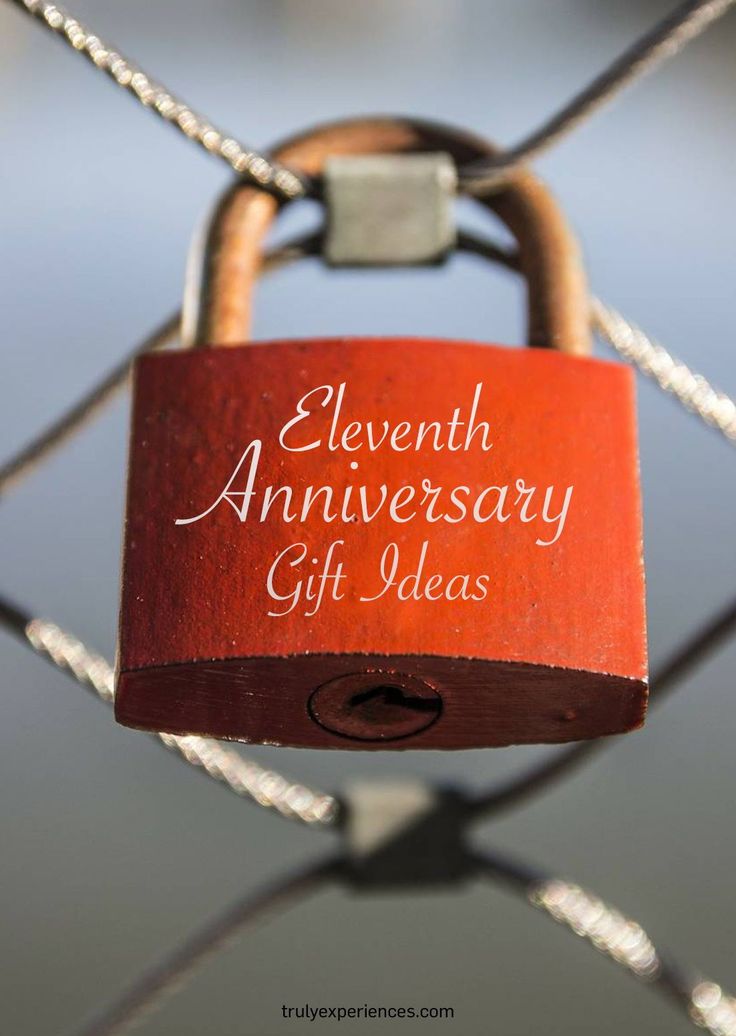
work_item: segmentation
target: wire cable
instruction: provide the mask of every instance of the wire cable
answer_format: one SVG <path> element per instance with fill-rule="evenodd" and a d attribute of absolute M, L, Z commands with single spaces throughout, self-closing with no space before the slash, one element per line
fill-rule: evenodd
<path fill-rule="evenodd" d="M 672 356 L 661 344 L 650 338 L 638 327 L 624 318 L 620 313 L 595 298 L 591 300 L 593 329 L 628 362 L 636 365 L 641 373 L 655 380 L 661 389 L 671 394 L 688 410 L 696 414 L 706 423 L 717 429 L 729 442 L 736 443 L 736 402 L 723 392 L 714 388 L 705 377 L 692 371 L 686 364 Z"/>
<path fill-rule="evenodd" d="M 125 357 L 53 422 L 0 467 L 0 496 L 30 473 L 102 410 L 126 384 L 132 363 L 139 355 L 162 349 L 175 339 L 179 331 L 181 320 L 181 309 L 163 321 L 127 353 Z M 294 261 L 315 254 L 319 247 L 320 235 L 308 234 L 291 242 L 273 249 L 265 254 L 260 272 L 264 274 L 272 272 Z"/>
<path fill-rule="evenodd" d="M 488 875 L 512 883 L 530 901 L 643 980 L 659 985 L 686 1009 L 692 1021 L 716 1036 L 736 1036 L 736 1002 L 711 981 L 693 984 L 663 958 L 640 927 L 577 886 L 555 879 L 544 879 L 497 856 L 477 857 Z M 92 62 L 147 107 L 203 149 L 225 161 L 237 175 L 285 200 L 316 193 L 317 185 L 224 134 L 58 6 L 41 0 L 10 0 Z M 470 195 L 489 191 L 507 178 L 510 170 L 541 155 L 631 83 L 680 50 L 728 10 L 736 0 L 701 0 L 682 4 L 631 47 L 562 108 L 518 144 L 490 160 L 472 163 L 460 170 L 460 187 Z M 82 1031 L 79 1036 L 110 1036 L 122 1033 L 238 931 L 268 909 L 338 873 L 342 862 L 333 860 L 258 895 L 242 900 L 195 934 L 158 964 Z M 342 818 L 338 799 L 290 782 L 211 739 L 158 734 L 162 744 L 239 795 L 312 826 L 332 826 Z M 590 316 L 598 333 L 624 357 L 730 441 L 736 440 L 736 408 L 732 399 L 714 388 L 614 310 L 593 299 Z M 114 696 L 114 673 L 109 663 L 55 624 L 29 616 L 12 602 L 0 599 L 0 624 L 110 705 Z M 0 491 L 31 470 L 105 405 L 126 379 L 131 360 L 141 352 L 161 347 L 175 334 L 176 316 L 165 321 L 62 417 L 0 468 Z M 475 801 L 472 814 L 480 816 L 517 804 L 546 788 L 602 748 L 601 743 L 592 742 L 559 751 L 552 759 Z M 735 629 L 736 600 L 683 646 L 654 676 L 652 693 L 658 700 Z M 299 247 L 287 258 L 300 258 Z"/>
<path fill-rule="evenodd" d="M 10 0 L 98 67 L 152 111 L 206 151 L 224 160 L 236 174 L 286 200 L 318 194 L 318 185 L 297 171 L 285 168 L 263 154 L 248 148 L 216 127 L 211 121 L 200 115 L 58 5 L 41 0 Z M 511 170 L 538 157 L 579 125 L 631 83 L 680 51 L 733 6 L 734 0 L 688 0 L 663 19 L 635 43 L 560 110 L 518 144 L 491 159 L 470 163 L 459 170 L 459 187 L 468 194 L 480 194 L 493 188 L 508 177 Z"/>
<path fill-rule="evenodd" d="M 317 828 L 326 828 L 339 823 L 340 805 L 335 797 L 293 782 L 245 757 L 235 750 L 209 738 L 158 733 L 152 736 L 183 760 L 229 788 L 232 792 L 280 815 Z M 89 690 L 108 705 L 114 704 L 114 669 L 105 658 L 89 649 L 75 637 L 50 621 L 33 617 L 8 599 L 0 598 L 0 624 L 37 653 L 75 679 L 77 683 Z"/>
<path fill-rule="evenodd" d="M 736 402 L 725 393 L 714 388 L 704 376 L 694 371 L 615 310 L 594 297 L 591 301 L 591 318 L 594 331 L 629 363 L 635 364 L 644 375 L 655 379 L 660 388 L 673 395 L 685 408 L 722 433 L 729 441 L 736 442 Z M 165 320 L 128 353 L 125 358 L 56 420 L 0 467 L 0 495 L 20 481 L 99 412 L 126 383 L 130 365 L 139 354 L 165 347 L 177 334 L 181 315 L 180 310 Z M 297 261 L 319 255 L 321 244 L 320 233 L 310 233 L 271 250 L 264 257 L 262 273 L 272 272 Z M 466 231 L 459 231 L 458 249 L 489 259 L 514 270 L 518 269 L 516 256 L 493 243 Z"/>
<path fill-rule="evenodd" d="M 519 776 L 512 778 L 506 783 L 477 798 L 471 806 L 471 811 L 479 820 L 522 805 L 550 787 L 564 776 L 569 776 L 582 765 L 615 742 L 606 739 L 582 742 L 558 750 L 540 764 L 534 765 Z M 703 662 L 736 632 L 736 596 L 727 606 L 708 621 L 662 665 L 652 678 L 650 697 L 653 702 L 659 702 L 679 684 L 697 666 Z"/>
<path fill-rule="evenodd" d="M 247 929 L 279 909 L 285 909 L 339 875 L 342 862 L 341 857 L 333 857 L 324 862 L 300 870 L 236 901 L 220 914 L 192 933 L 187 938 L 148 969 L 121 995 L 75 1032 L 75 1036 L 122 1036 L 136 1026 L 188 983 L 200 967 L 229 946 Z"/>
<path fill-rule="evenodd" d="M 133 362 L 139 355 L 162 348 L 174 338 L 179 329 L 179 314 L 175 313 L 167 318 L 134 347 L 106 374 L 93 387 L 70 406 L 68 410 L 22 448 L 11 458 L 0 467 L 0 495 L 40 464 L 57 448 L 62 445 L 110 402 L 126 382 Z"/>
<path fill-rule="evenodd" d="M 730 442 L 736 442 L 736 401 L 724 392 L 714 388 L 706 378 L 672 355 L 663 345 L 651 338 L 640 328 L 598 298 L 592 297 L 590 301 L 592 329 L 605 343 L 616 350 L 620 356 L 647 377 L 654 379 L 662 390 L 674 396 L 683 407 L 717 430 Z M 470 232 L 462 230 L 458 235 L 458 249 L 492 260 L 518 273 L 518 258 L 516 254 Z"/>
<path fill-rule="evenodd" d="M 285 200 L 304 196 L 307 192 L 306 182 L 298 173 L 287 169 L 258 152 L 248 148 L 218 128 L 149 76 L 138 66 L 124 57 L 60 6 L 43 0 L 10 0 L 18 7 L 25 11 L 62 39 L 73 49 L 83 55 L 120 86 L 135 96 L 140 103 L 206 151 L 225 161 L 237 175 Z"/>
<path fill-rule="evenodd" d="M 717 984 L 707 980 L 695 978 L 673 960 L 670 956 L 659 951 L 641 926 L 590 892 L 573 883 L 557 878 L 549 878 L 499 852 L 480 851 L 472 854 L 478 873 L 489 880 L 504 884 L 527 901 L 644 983 L 668 997 L 688 1018 L 693 1024 L 715 1036 L 736 1036 L 736 999 L 727 995 Z"/>
<path fill-rule="evenodd" d="M 513 147 L 502 151 L 495 157 L 471 163 L 459 171 L 459 187 L 474 196 L 498 186 L 516 166 L 531 162 L 566 136 L 635 80 L 650 72 L 665 60 L 674 56 L 733 6 L 734 0 L 699 0 L 683 3 L 631 46 L 626 51 L 561 109 L 544 122 L 541 126 Z"/>

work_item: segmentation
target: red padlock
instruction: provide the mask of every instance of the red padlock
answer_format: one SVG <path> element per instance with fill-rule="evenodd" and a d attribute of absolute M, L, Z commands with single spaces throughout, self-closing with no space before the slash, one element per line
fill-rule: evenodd
<path fill-rule="evenodd" d="M 119 722 L 141 728 L 281 745 L 345 748 L 461 748 L 572 740 L 623 732 L 643 722 L 647 692 L 645 616 L 633 376 L 629 368 L 589 358 L 588 303 L 576 245 L 561 215 L 537 180 L 525 170 L 483 201 L 514 231 L 529 290 L 529 344 L 551 348 L 518 349 L 443 340 L 347 338 L 246 344 L 251 290 L 275 200 L 242 185 L 225 196 L 210 227 L 194 343 L 208 348 L 145 356 L 136 365 L 124 560 L 116 713 Z M 487 154 L 490 147 L 454 130 L 400 120 L 367 120 L 325 127 L 279 150 L 280 160 L 317 175 L 329 154 L 445 150 L 459 163 Z"/>

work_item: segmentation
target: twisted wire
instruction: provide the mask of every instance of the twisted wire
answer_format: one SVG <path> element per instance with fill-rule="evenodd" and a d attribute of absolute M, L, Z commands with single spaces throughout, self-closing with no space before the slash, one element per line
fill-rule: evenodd
<path fill-rule="evenodd" d="M 459 170 L 459 188 L 469 194 L 481 194 L 499 185 L 513 169 L 536 158 L 573 130 L 636 79 L 651 71 L 663 61 L 675 55 L 729 9 L 736 0 L 688 0 L 655 25 L 561 109 L 515 146 L 503 151 L 493 158 L 469 163 Z M 260 153 L 246 147 L 214 126 L 83 25 L 62 7 L 42 0 L 10 0 L 82 54 L 152 111 L 206 151 L 224 160 L 240 176 L 286 200 L 318 193 L 318 184 L 309 181 L 299 173 L 279 165 Z"/>
<path fill-rule="evenodd" d="M 599 951 L 632 972 L 637 977 L 644 980 L 655 980 L 661 972 L 662 965 L 654 945 L 640 925 L 608 906 L 596 896 L 574 884 L 558 879 L 552 879 L 534 886 L 529 890 L 528 897 L 531 904 L 545 911 L 556 921 L 567 926 L 578 936 L 587 940 Z"/>
<path fill-rule="evenodd" d="M 133 362 L 142 353 L 161 349 L 172 340 L 178 331 L 180 315 L 176 313 L 166 319 L 135 346 L 106 374 L 87 392 L 72 404 L 67 410 L 0 467 L 0 496 L 48 457 L 53 450 L 60 446 L 106 405 L 126 382 Z"/>
<path fill-rule="evenodd" d="M 237 175 L 287 200 L 306 195 L 306 185 L 299 174 L 282 166 L 256 151 L 247 148 L 190 107 L 81 23 L 61 6 L 41 0 L 10 0 L 17 6 L 35 18 L 48 29 L 55 33 L 73 49 L 83 55 L 121 87 L 130 92 L 140 103 L 206 151 L 225 161 Z"/>
<path fill-rule="evenodd" d="M 644 375 L 654 378 L 662 389 L 671 394 L 688 410 L 732 441 L 736 439 L 736 402 L 725 393 L 713 388 L 704 376 L 695 372 L 616 311 L 594 297 L 591 301 L 591 317 L 593 330 L 628 362 L 635 364 Z M 86 424 L 125 385 L 131 363 L 141 353 L 162 348 L 175 337 L 180 323 L 181 310 L 164 321 L 131 350 L 116 366 L 54 422 L 0 466 L 0 495 L 19 481 Z M 261 272 L 268 273 L 299 260 L 319 254 L 321 243 L 320 233 L 310 233 L 269 251 L 264 257 Z M 466 231 L 459 231 L 458 248 L 518 270 L 516 255 Z"/>
<path fill-rule="evenodd" d="M 234 943 L 244 930 L 280 908 L 285 908 L 317 889 L 339 873 L 342 860 L 335 856 L 320 864 L 303 869 L 260 890 L 239 899 L 220 914 L 195 931 L 146 971 L 125 991 L 91 1020 L 76 1031 L 75 1036 L 122 1036 L 138 1025 L 181 989 L 201 966 Z"/>
<path fill-rule="evenodd" d="M 687 989 L 679 975 L 667 966 L 642 928 L 575 884 L 555 879 L 528 883 L 527 899 L 643 980 L 664 985 L 686 1006 L 692 1021 L 716 1036 L 736 1036 L 736 1001 L 713 982 L 702 981 Z M 101 40 L 60 7 L 40 0 L 11 0 L 84 55 L 142 103 L 204 149 L 226 161 L 237 174 L 286 199 L 304 196 L 312 188 L 297 174 L 270 161 L 227 136 Z M 637 77 L 674 54 L 730 8 L 735 0 L 705 0 L 684 4 L 646 35 L 568 104 L 523 141 L 494 159 L 461 169 L 460 185 L 470 193 L 480 193 L 498 184 L 514 166 L 534 158 L 557 142 Z M 291 783 L 209 739 L 158 734 L 158 738 L 168 748 L 238 794 L 311 825 L 336 823 L 338 809 L 337 799 Z M 736 409 L 733 402 L 613 310 L 593 299 L 591 315 L 597 330 L 622 356 L 730 440 L 736 439 Z M 235 927 L 291 891 L 291 883 L 227 913 L 141 981 L 84 1033 L 88 1036 L 111 1036 L 141 1017 L 141 1012 L 179 978 L 225 943 Z M 25 618 L 16 607 L 0 601 L 0 618 L 8 628 L 21 633 L 31 647 L 110 704 L 114 696 L 114 674 L 108 662 L 50 621 Z M 19 477 L 107 400 L 124 379 L 130 362 L 128 357 L 68 415 L 0 470 L 0 485 Z M 685 664 L 681 660 L 669 670 L 679 672 Z"/>
<path fill-rule="evenodd" d="M 568 776 L 611 745 L 610 739 L 580 742 L 557 750 L 539 764 L 535 764 L 503 784 L 476 798 L 470 807 L 476 818 L 491 816 L 523 804 L 548 789 L 563 777 Z M 711 618 L 652 675 L 650 698 L 651 703 L 659 703 L 690 673 L 736 632 L 736 596 L 724 608 Z"/>
<path fill-rule="evenodd" d="M 698 0 L 682 4 L 638 40 L 569 102 L 515 146 L 489 159 L 479 160 L 460 169 L 459 186 L 469 194 L 480 194 L 499 185 L 515 167 L 534 160 L 575 129 L 636 79 L 640 78 L 665 60 L 678 54 L 684 47 L 729 10 L 735 0 Z"/>
<path fill-rule="evenodd" d="M 296 820 L 313 827 L 328 827 L 337 823 L 339 818 L 339 803 L 335 797 L 290 781 L 278 773 L 268 769 L 210 738 L 159 733 L 153 737 L 185 761 L 226 786 L 238 796 L 248 799 L 287 818 Z M 16 606 L 5 600 L 0 600 L 0 624 L 29 645 L 40 655 L 73 677 L 79 684 L 92 691 L 104 702 L 111 705 L 114 700 L 114 669 L 105 658 L 86 647 L 81 641 L 52 622 L 27 616 Z"/>
<path fill-rule="evenodd" d="M 594 895 L 575 884 L 555 878 L 530 887 L 527 892 L 528 901 L 580 938 L 588 942 L 597 950 L 644 982 L 660 987 L 685 1011 L 691 1022 L 715 1036 L 736 1036 L 736 999 L 729 996 L 715 983 L 708 981 L 692 982 L 660 954 L 647 934 L 640 925 Z"/>
<path fill-rule="evenodd" d="M 641 373 L 654 379 L 661 389 L 675 397 L 680 404 L 707 424 L 716 429 L 729 441 L 736 441 L 736 402 L 726 393 L 714 388 L 704 376 L 694 371 L 636 325 L 599 299 L 592 297 L 590 301 L 591 329 L 607 344 L 615 349 L 621 357 L 638 368 Z M 495 262 L 519 272 L 518 255 L 465 230 L 458 233 L 458 247 L 462 250 Z"/>
<path fill-rule="evenodd" d="M 162 349 L 177 336 L 181 322 L 181 309 L 163 321 L 130 350 L 121 361 L 117 364 L 63 413 L 0 467 L 0 496 L 29 474 L 108 404 L 126 383 L 132 363 L 141 354 Z M 298 259 L 314 255 L 319 247 L 319 235 L 307 234 L 288 243 L 270 250 L 264 255 L 259 274 L 272 272 Z"/>
<path fill-rule="evenodd" d="M 708 981 L 702 981 L 693 989 L 690 1000 L 689 1011 L 691 1017 L 695 1024 L 716 1036 L 736 1036 L 736 998 L 727 995 L 718 984 Z"/>
<path fill-rule="evenodd" d="M 670 354 L 664 346 L 647 336 L 639 327 L 625 319 L 620 313 L 596 299 L 591 300 L 593 329 L 626 360 L 636 365 L 644 375 L 655 380 L 664 391 L 670 393 L 688 410 L 696 414 L 706 423 L 717 429 L 731 442 L 736 442 L 736 402 L 725 393 L 714 388 L 707 379 Z"/>
<path fill-rule="evenodd" d="M 695 977 L 659 950 L 640 924 L 579 885 L 556 877 L 548 877 L 496 851 L 473 853 L 477 870 L 484 878 L 504 883 L 531 905 L 539 909 L 635 977 L 666 996 L 696 1025 L 715 1036 L 736 1036 L 736 999 L 731 997 L 716 983 Z"/>
<path fill-rule="evenodd" d="M 714 982 L 701 978 L 697 980 L 659 950 L 640 924 L 578 885 L 556 877 L 548 877 L 510 857 L 488 850 L 469 854 L 474 871 L 482 877 L 511 887 L 514 892 L 638 979 L 669 996 L 693 1023 L 715 1036 L 736 1036 L 736 1001 Z M 331 881 L 339 881 L 349 865 L 346 857 L 337 855 L 235 902 L 218 916 L 190 934 L 146 971 L 92 1020 L 77 1030 L 74 1036 L 123 1036 L 184 987 L 201 966 L 232 944 L 245 928 L 280 906 L 285 906 Z"/>

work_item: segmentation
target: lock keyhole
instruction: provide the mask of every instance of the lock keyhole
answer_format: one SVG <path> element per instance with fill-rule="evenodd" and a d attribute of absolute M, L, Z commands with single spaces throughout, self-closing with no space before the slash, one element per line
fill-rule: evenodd
<path fill-rule="evenodd" d="M 354 708 L 369 707 L 374 704 L 391 708 L 404 708 L 422 712 L 439 712 L 440 703 L 438 698 L 421 698 L 407 694 L 403 687 L 393 684 L 383 684 L 354 694 L 349 701 L 349 705 Z"/>
<path fill-rule="evenodd" d="M 424 681 L 410 675 L 372 671 L 351 674 L 339 677 L 324 684 L 313 693 L 308 705 L 310 717 L 322 727 L 336 734 L 353 739 L 378 741 L 393 740 L 417 734 L 433 724 L 441 714 L 442 700 L 438 692 Z"/>

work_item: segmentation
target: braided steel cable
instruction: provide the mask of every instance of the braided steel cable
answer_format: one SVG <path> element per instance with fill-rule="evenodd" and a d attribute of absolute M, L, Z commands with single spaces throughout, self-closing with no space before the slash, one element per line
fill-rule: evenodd
<path fill-rule="evenodd" d="M 627 361 L 637 366 L 644 375 L 654 379 L 664 391 L 670 393 L 688 410 L 696 414 L 706 423 L 717 429 L 731 442 L 736 442 L 736 402 L 723 392 L 714 388 L 705 377 L 693 371 L 685 364 L 671 355 L 661 344 L 647 336 L 640 328 L 626 320 L 620 313 L 594 297 L 591 303 L 593 329 Z"/>
<path fill-rule="evenodd" d="M 210 738 L 159 733 L 152 736 L 185 761 L 226 786 L 237 795 L 286 817 L 316 828 L 334 826 L 339 820 L 339 802 L 335 797 L 294 782 Z M 100 699 L 111 706 L 114 700 L 114 669 L 105 658 L 89 649 L 75 637 L 50 621 L 32 617 L 12 603 L 0 597 L 0 624 L 58 668 L 68 673 L 82 686 L 93 691 Z"/>
<path fill-rule="evenodd" d="M 549 788 L 564 776 L 568 776 L 611 744 L 610 738 L 601 740 L 581 742 L 558 750 L 540 764 L 534 765 L 517 777 L 479 797 L 471 805 L 471 811 L 478 820 L 518 806 Z M 726 607 L 703 625 L 652 677 L 650 700 L 656 704 L 675 688 L 682 679 L 736 633 L 736 597 Z"/>
<path fill-rule="evenodd" d="M 215 126 L 147 74 L 137 65 L 127 59 L 60 6 L 43 0 L 10 0 L 38 20 L 122 87 L 136 97 L 140 103 L 206 151 L 225 161 L 237 175 L 285 200 L 304 196 L 307 192 L 306 183 L 299 174 L 286 168 L 244 145 Z"/>
<path fill-rule="evenodd" d="M 729 10 L 736 0 L 688 0 L 654 26 L 560 110 L 514 147 L 503 151 L 494 158 L 470 163 L 459 170 L 459 188 L 468 194 L 482 194 L 507 178 L 511 170 L 534 159 L 572 131 L 636 79 L 651 71 L 663 61 L 679 53 L 684 47 Z M 227 162 L 236 174 L 286 200 L 319 194 L 319 185 L 296 171 L 285 168 L 262 154 L 246 147 L 214 126 L 209 120 L 197 113 L 87 28 L 61 6 L 41 0 L 10 0 L 88 59 L 151 110 L 205 150 Z"/>
<path fill-rule="evenodd" d="M 126 384 L 132 363 L 139 355 L 164 348 L 177 337 L 181 322 L 181 309 L 163 321 L 127 353 L 125 357 L 62 414 L 0 467 L 0 496 L 29 474 L 109 403 Z M 319 249 L 320 235 L 308 234 L 289 243 L 271 250 L 264 255 L 260 274 L 270 273 L 298 259 L 314 255 Z"/>
<path fill-rule="evenodd" d="M 164 320 L 127 354 L 86 393 L 71 405 L 64 413 L 0 467 L 0 496 L 47 458 L 54 449 L 60 446 L 110 402 L 126 382 L 133 362 L 140 354 L 164 348 L 176 335 L 179 327 L 179 314 L 175 313 Z"/>
<path fill-rule="evenodd" d="M 334 856 L 321 863 L 301 869 L 253 894 L 240 898 L 219 915 L 194 932 L 145 972 L 119 997 L 76 1031 L 75 1036 L 121 1036 L 135 1027 L 181 989 L 201 966 L 232 944 L 245 930 L 279 909 L 287 908 L 339 875 L 342 865 L 342 857 Z"/>
<path fill-rule="evenodd" d="M 591 301 L 592 329 L 628 362 L 636 365 L 644 375 L 655 379 L 660 388 L 671 394 L 688 410 L 719 431 L 730 441 L 736 441 L 736 402 L 725 393 L 713 388 L 708 380 L 676 358 L 639 328 L 595 297 Z M 125 358 L 56 420 L 0 467 L 0 496 L 20 480 L 87 423 L 125 385 L 131 364 L 139 354 L 165 347 L 178 333 L 181 316 L 180 310 L 165 320 L 128 353 Z M 272 272 L 299 260 L 320 255 L 321 234 L 310 233 L 265 253 L 261 273 Z M 465 230 L 458 233 L 458 248 L 516 270 L 516 255 Z"/>
<path fill-rule="evenodd" d="M 641 925 L 580 886 L 562 879 L 541 876 L 526 865 L 495 852 L 473 853 L 472 862 L 477 875 L 510 886 L 514 892 L 651 988 L 664 994 L 697 1026 L 715 1036 L 736 1036 L 736 1000 L 714 982 L 696 978 L 657 948 Z M 123 1036 L 185 986 L 201 966 L 232 944 L 244 929 L 278 907 L 287 905 L 343 876 L 347 866 L 346 858 L 338 855 L 255 894 L 241 899 L 187 938 L 142 975 L 127 990 L 91 1022 L 77 1030 L 74 1036 Z"/>
<path fill-rule="evenodd" d="M 581 124 L 635 80 L 651 71 L 664 60 L 674 56 L 733 6 L 734 0 L 690 0 L 677 8 L 637 41 L 568 103 L 518 144 L 492 158 L 474 162 L 460 171 L 459 186 L 469 194 L 479 194 L 500 184 L 514 168 L 534 160 Z"/>
<path fill-rule="evenodd" d="M 717 1036 L 736 1036 L 736 1002 L 710 981 L 688 984 L 663 960 L 641 928 L 577 886 L 555 879 L 533 882 L 527 889 L 527 899 L 642 979 L 658 984 L 678 998 L 696 1024 Z M 11 0 L 38 18 L 164 119 L 208 151 L 227 161 L 236 173 L 283 198 L 299 197 L 314 191 L 311 184 L 223 134 L 88 31 L 59 7 L 36 0 Z M 462 171 L 461 184 L 468 193 L 480 193 L 504 179 L 510 169 L 546 150 L 635 78 L 678 51 L 731 6 L 735 0 L 708 0 L 685 4 L 638 43 L 570 103 L 522 143 L 489 163 L 477 164 Z M 597 330 L 620 354 L 730 440 L 736 439 L 736 412 L 733 401 L 677 360 L 613 310 L 593 299 L 591 315 Z M 313 825 L 336 823 L 338 800 L 293 784 L 205 738 L 177 737 L 158 735 L 163 744 L 235 791 L 283 814 Z M 108 662 L 52 623 L 27 617 L 12 605 L 0 603 L 0 621 L 17 632 L 37 651 L 109 703 L 113 697 L 113 672 Z M 734 608 L 708 627 L 697 651 L 684 649 L 654 681 L 659 694 L 696 660 L 705 643 L 709 649 L 733 629 Z M 82 400 L 85 417 L 95 411 L 124 380 L 128 365 L 127 358 L 102 382 L 102 397 Z M 148 992 L 163 993 L 178 976 L 176 955 L 170 968 L 155 969 L 149 976 Z M 49 451 L 46 442 L 36 451 L 30 450 L 11 471 L 0 469 L 10 480 L 20 476 Z M 131 1023 L 140 1017 L 142 985 L 122 1002 Z M 120 1003 L 116 1022 L 113 1011 L 107 1014 L 107 1028 L 86 1028 L 87 1036 L 120 1033 Z M 213 952 L 224 940 L 221 918 L 211 929 Z M 61 442 L 71 429 L 59 421 L 52 442 Z M 208 953 L 198 954 L 196 941 L 191 956 L 192 967 Z M 568 768 L 564 761 L 552 764 L 557 777 Z M 534 776 L 534 790 L 540 790 L 550 782 Z M 584 745 L 564 752 L 569 755 L 598 746 Z M 82 422 L 72 414 L 72 428 Z M 497 859 L 488 868 L 500 870 Z M 186 964 L 186 951 L 178 958 Z"/>
<path fill-rule="evenodd" d="M 469 858 L 475 875 L 506 886 L 641 981 L 670 998 L 694 1024 L 715 1036 L 736 1036 L 736 1000 L 715 983 L 692 975 L 659 950 L 641 925 L 578 885 L 543 873 L 496 851 L 474 851 Z M 235 902 L 213 920 L 191 934 L 144 973 L 133 984 L 90 1022 L 76 1031 L 75 1036 L 123 1036 L 188 983 L 200 967 L 230 945 L 244 929 L 278 907 L 286 906 L 331 882 L 339 882 L 349 865 L 347 857 L 337 855 Z"/>
<path fill-rule="evenodd" d="M 636 366 L 641 373 L 654 380 L 662 390 L 674 396 L 684 408 L 718 431 L 730 442 L 736 442 L 736 401 L 724 392 L 712 386 L 708 379 L 693 370 L 635 324 L 594 296 L 590 300 L 591 329 L 629 363 Z M 458 249 L 483 257 L 518 272 L 518 258 L 516 254 L 470 232 L 462 231 L 458 234 Z"/>
<path fill-rule="evenodd" d="M 493 881 L 501 881 L 526 900 L 644 983 L 668 997 L 695 1025 L 715 1036 L 736 1036 L 736 998 L 730 996 L 717 984 L 707 980 L 694 978 L 667 955 L 658 950 L 641 925 L 621 913 L 590 892 L 571 882 L 541 875 L 527 866 L 497 852 L 484 851 L 472 854 L 479 874 Z"/>

